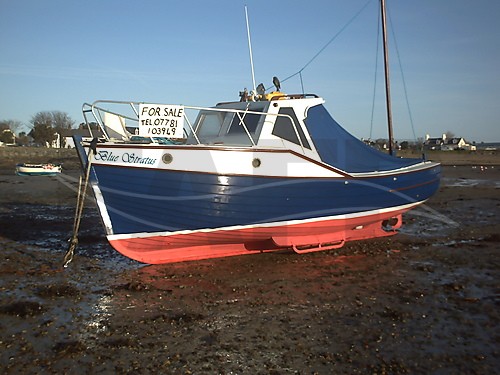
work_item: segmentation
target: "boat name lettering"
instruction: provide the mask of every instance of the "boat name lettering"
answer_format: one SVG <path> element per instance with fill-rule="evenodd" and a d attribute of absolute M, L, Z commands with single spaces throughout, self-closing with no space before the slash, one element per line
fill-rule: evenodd
<path fill-rule="evenodd" d="M 95 160 L 98 160 L 110 162 L 116 162 L 119 158 L 119 156 L 118 155 L 114 155 L 112 152 L 103 150 L 101 151 L 99 151 L 95 156 Z"/>
<path fill-rule="evenodd" d="M 96 154 L 95 159 L 96 161 L 113 162 L 121 162 L 133 164 L 140 164 L 155 165 L 157 158 L 144 157 L 138 156 L 133 153 L 126 152 L 120 155 L 116 155 L 111 151 L 101 150 Z"/>
<path fill-rule="evenodd" d="M 122 156 L 122 161 L 128 163 L 146 164 L 151 165 L 155 164 L 156 160 L 148 157 L 143 157 L 135 156 L 135 154 L 124 153 Z"/>

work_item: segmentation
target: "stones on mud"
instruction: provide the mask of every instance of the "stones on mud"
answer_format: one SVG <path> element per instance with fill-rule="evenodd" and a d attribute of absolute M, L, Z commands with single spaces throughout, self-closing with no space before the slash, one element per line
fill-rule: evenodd
<path fill-rule="evenodd" d="M 450 282 L 452 283 L 447 283 L 442 285 L 447 289 L 458 292 L 459 291 L 461 291 L 465 289 L 465 286 L 461 284 L 454 282 Z"/>
<path fill-rule="evenodd" d="M 148 319 L 144 319 L 143 322 L 149 321 L 157 323 L 161 322 L 164 323 L 166 322 L 172 324 L 188 324 L 196 322 L 205 319 L 204 315 L 196 313 L 180 312 L 181 313 L 167 314 L 159 314 L 152 317 Z"/>
<path fill-rule="evenodd" d="M 112 337 L 103 341 L 103 346 L 110 348 L 115 348 L 128 347 L 132 345 L 132 341 L 130 338 L 126 337 Z"/>
<path fill-rule="evenodd" d="M 132 281 L 122 284 L 118 285 L 113 288 L 116 290 L 139 291 L 149 290 L 151 289 L 151 285 L 139 282 L 140 281 Z"/>
<path fill-rule="evenodd" d="M 369 372 L 373 374 L 407 374 L 411 372 L 404 364 L 399 361 L 395 359 L 388 361 L 382 359 L 381 363 L 373 365 L 369 365 L 368 368 Z"/>
<path fill-rule="evenodd" d="M 401 322 L 406 323 L 407 320 L 411 318 L 411 313 L 403 311 L 399 308 L 397 307 L 385 306 L 384 310 L 378 314 L 383 318 L 387 318 L 394 322 Z"/>
<path fill-rule="evenodd" d="M 426 262 L 422 262 L 418 263 L 415 263 L 414 267 L 413 267 L 415 270 L 431 273 L 435 272 L 435 267 L 433 264 Z"/>
<path fill-rule="evenodd" d="M 211 346 L 218 343 L 219 341 L 219 339 L 217 333 L 213 332 L 210 332 L 210 333 L 204 336 L 200 337 L 200 341 L 205 345 Z"/>

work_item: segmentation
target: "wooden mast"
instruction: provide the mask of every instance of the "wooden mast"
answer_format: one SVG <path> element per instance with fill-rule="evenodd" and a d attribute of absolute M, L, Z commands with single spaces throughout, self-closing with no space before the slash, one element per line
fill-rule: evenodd
<path fill-rule="evenodd" d="M 381 5 L 382 27 L 383 36 L 384 58 L 385 76 L 386 98 L 387 117 L 388 125 L 389 148 L 389 152 L 392 156 L 394 153 L 394 143 L 392 123 L 392 116 L 391 101 L 390 90 L 389 67 L 389 55 L 387 43 L 386 18 L 386 9 L 385 0 L 381 0 Z"/>

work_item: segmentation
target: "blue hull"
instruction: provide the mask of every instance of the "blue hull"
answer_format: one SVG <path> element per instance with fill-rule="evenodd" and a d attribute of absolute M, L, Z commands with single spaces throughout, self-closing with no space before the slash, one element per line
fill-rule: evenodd
<path fill-rule="evenodd" d="M 439 184 L 440 167 L 436 166 L 417 171 L 382 177 L 356 178 L 300 178 L 245 176 L 224 176 L 212 174 L 151 169 L 116 167 L 105 165 L 93 165 L 94 170 L 112 226 L 112 234 L 123 234 L 166 231 L 170 232 L 254 225 L 333 216 L 390 208 L 424 201 L 437 191 Z"/>

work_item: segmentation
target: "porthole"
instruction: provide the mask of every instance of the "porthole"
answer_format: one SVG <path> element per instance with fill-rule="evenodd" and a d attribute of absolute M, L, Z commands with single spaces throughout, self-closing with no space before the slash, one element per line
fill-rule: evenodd
<path fill-rule="evenodd" d="M 258 158 L 254 158 L 252 162 L 253 167 L 256 168 L 260 167 L 261 163 L 261 160 Z"/>
<path fill-rule="evenodd" d="M 173 160 L 173 156 L 169 153 L 164 153 L 162 157 L 162 161 L 166 164 L 170 164 Z"/>

